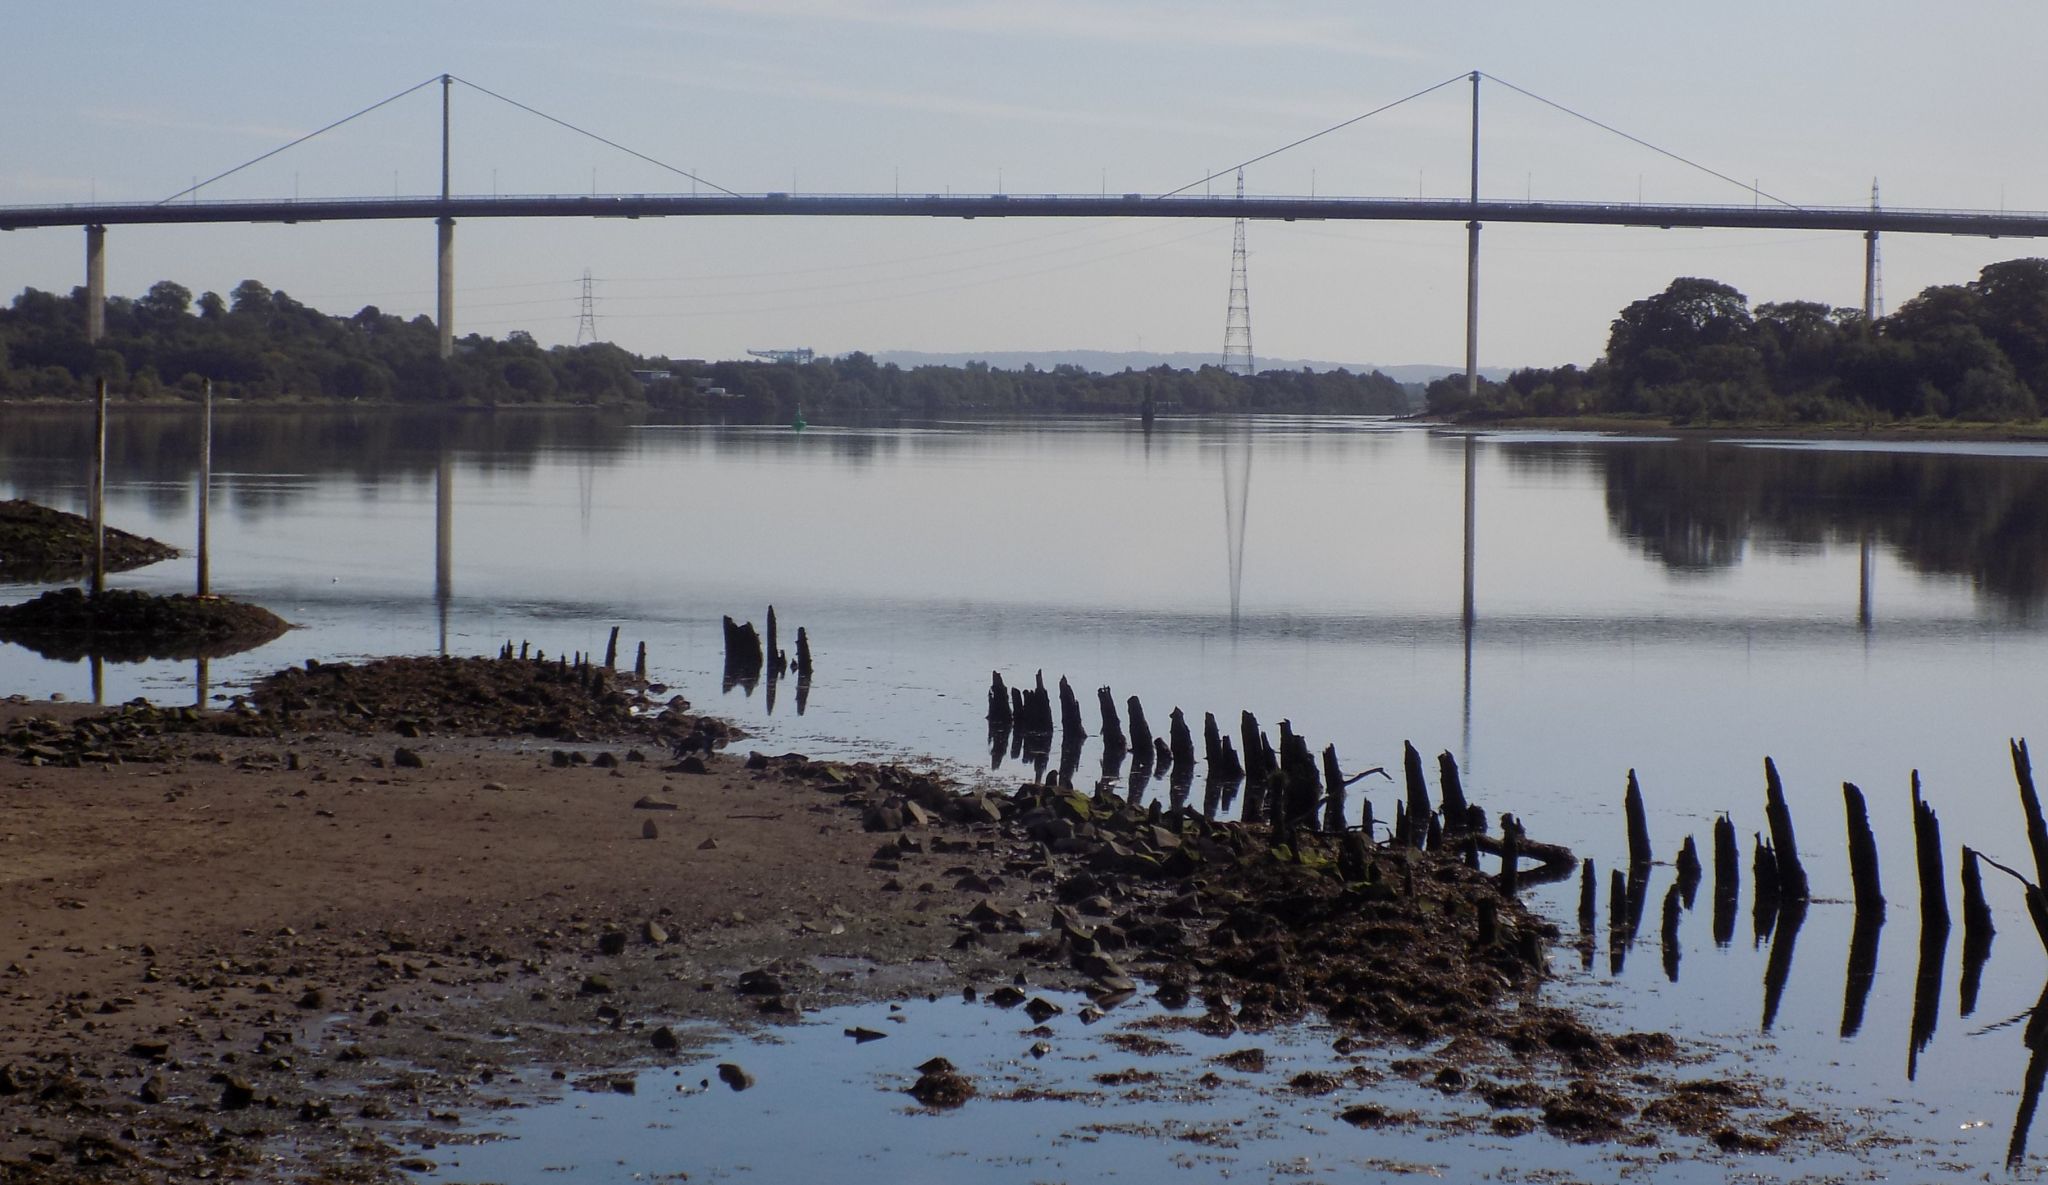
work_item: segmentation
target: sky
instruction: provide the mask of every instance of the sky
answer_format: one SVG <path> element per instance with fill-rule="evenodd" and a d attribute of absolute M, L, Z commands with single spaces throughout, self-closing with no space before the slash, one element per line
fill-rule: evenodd
<path fill-rule="evenodd" d="M 453 187 L 457 193 L 688 193 L 691 173 L 743 193 L 1156 193 L 1172 189 L 1477 68 L 1735 179 L 1733 185 L 1488 82 L 1482 89 L 1481 196 L 1562 200 L 1738 203 L 1867 204 L 1874 177 L 1888 206 L 2048 210 L 2048 75 L 2037 69 L 2048 9 L 2026 0 L 1730 2 L 1713 4 L 1148 0 L 682 0 L 183 3 L 13 4 L 0 45 L 0 205 L 158 200 L 445 72 L 654 158 L 662 169 L 460 84 L 453 91 Z M 1225 220 L 666 219 L 632 221 L 466 220 L 457 228 L 457 333 L 528 331 L 545 344 L 575 341 L 586 271 L 599 337 L 640 353 L 718 359 L 753 349 L 1222 351 L 1233 227 Z M 1863 242 L 1855 233 L 1493 226 L 1482 232 L 1480 362 L 1486 366 L 1554 365 L 1597 358 L 1617 310 L 1686 274 L 1729 281 L 1752 299 L 1861 303 Z M 1251 223 L 1248 284 L 1256 355 L 1386 364 L 1463 362 L 1465 231 L 1455 223 Z M 432 312 L 435 229 L 427 222 L 113 227 L 108 236 L 109 291 L 133 297 L 161 278 L 220 293 L 251 277 L 324 311 Z M 1461 82 L 1248 168 L 1251 194 L 1461 197 L 1468 183 L 1470 88 Z M 201 190 L 203 198 L 343 197 L 439 192 L 439 86 L 428 86 Z M 2048 244 L 1892 234 L 1881 242 L 1886 306 Z M 83 232 L 53 228 L 0 234 L 0 294 L 83 284 Z"/>

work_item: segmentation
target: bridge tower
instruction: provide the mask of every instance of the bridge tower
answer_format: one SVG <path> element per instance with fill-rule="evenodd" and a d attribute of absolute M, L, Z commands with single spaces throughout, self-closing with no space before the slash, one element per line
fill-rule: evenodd
<path fill-rule="evenodd" d="M 454 219 L 444 213 L 437 219 L 438 239 L 437 264 L 437 314 L 440 358 L 447 359 L 453 356 L 454 274 Z M 445 207 L 451 197 L 450 178 L 450 95 L 453 76 L 445 73 L 441 76 L 442 96 L 441 199 Z"/>
<path fill-rule="evenodd" d="M 1256 372 L 1252 350 L 1247 275 L 1246 219 L 1241 216 L 1235 220 L 1232 262 L 1224 347 L 1221 366 L 1224 370 L 1249 377 Z M 1241 167 L 1237 172 L 1237 197 L 1241 202 L 1244 196 L 1244 175 Z"/>
<path fill-rule="evenodd" d="M 1865 271 L 1863 301 L 1863 311 L 1867 322 L 1873 322 L 1884 315 L 1879 246 L 1879 232 L 1873 228 L 1865 232 Z M 1879 211 L 1879 188 L 1877 179 L 1873 178 L 1871 190 L 1871 209 L 1873 213 Z"/>

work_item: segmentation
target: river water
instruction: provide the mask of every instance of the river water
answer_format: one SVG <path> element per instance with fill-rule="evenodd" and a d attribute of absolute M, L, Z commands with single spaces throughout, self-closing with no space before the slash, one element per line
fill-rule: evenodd
<path fill-rule="evenodd" d="M 611 625 L 698 708 L 737 719 L 764 750 L 925 760 L 1002 785 L 1030 772 L 1006 754 L 993 771 L 983 716 L 989 677 L 1071 679 L 1093 728 L 1095 687 L 1141 697 L 1158 732 L 1173 706 L 1234 731 L 1240 708 L 1338 747 L 1347 769 L 1400 765 L 1402 740 L 1458 756 L 1469 796 L 1610 869 L 1627 854 L 1620 806 L 1626 771 L 1640 775 L 1660 861 L 1727 811 L 1744 837 L 1764 828 L 1762 758 L 1779 763 L 1817 899 L 1800 926 L 1757 941 L 1745 903 L 1734 942 L 1715 945 L 1706 889 L 1665 952 L 1658 914 L 1671 869 L 1657 866 L 1643 930 L 1619 967 L 1607 951 L 1605 907 L 1590 967 L 1567 942 L 1553 953 L 1559 992 L 1594 1004 L 1618 1024 L 1667 1028 L 1908 1142 L 1859 1152 L 1836 1168 L 2003 1174 L 2028 1061 L 2020 1024 L 2048 975 L 2013 882 L 1989 873 L 2000 934 L 1972 1000 L 1963 995 L 1960 932 L 1921 959 L 1908 787 L 1914 769 L 1940 816 L 1952 886 L 1960 844 L 2029 867 L 2006 740 L 2048 730 L 2048 446 L 1666 440 L 1518 433 L 1461 434 L 1359 419 L 1092 421 L 814 428 L 648 425 L 591 413 L 428 414 L 244 411 L 217 417 L 212 566 L 214 589 L 266 605 L 301 627 L 252 653 L 211 662 L 88 666 L 0 644 L 0 691 L 190 702 L 286 664 L 404 652 L 492 653 L 505 640 L 600 653 Z M 189 547 L 193 535 L 198 427 L 193 414 L 134 410 L 113 417 L 108 496 L 112 524 Z M 10 410 L 0 433 L 0 494 L 82 510 L 90 423 L 76 416 Z M 1869 796 L 1890 910 L 1860 1009 L 1847 975 L 1851 912 L 1840 787 L 1846 779 Z M 773 602 L 787 649 L 805 626 L 818 664 L 800 713 L 793 685 L 722 688 L 720 616 L 759 621 Z M 1717 1167 L 1635 1163 L 1632 1176 L 1684 1180 L 1787 1168 L 1724 1159 Z M 188 591 L 194 563 L 185 558 L 112 578 L 119 587 Z M 1575 890 L 1561 885 L 1535 896 L 1570 933 Z M 1590 1180 L 1623 1170 L 1546 1148 Z M 1393 813 L 1391 783 L 1362 781 L 1382 819 Z M 0 601 L 38 591 L 0 584 Z"/>

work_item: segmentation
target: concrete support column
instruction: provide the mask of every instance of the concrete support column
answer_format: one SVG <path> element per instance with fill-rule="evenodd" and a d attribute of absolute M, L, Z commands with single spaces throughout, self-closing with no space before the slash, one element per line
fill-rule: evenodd
<path fill-rule="evenodd" d="M 439 354 L 442 359 L 452 358 L 453 348 L 454 287 L 455 282 L 454 230 L 455 219 L 445 216 L 437 220 L 438 242 L 437 319 L 439 331 Z"/>
<path fill-rule="evenodd" d="M 1467 224 L 1468 238 L 1467 311 L 1465 370 L 1468 400 L 1476 405 L 1478 394 L 1477 352 L 1479 283 L 1479 246 L 1481 223 L 1474 221 Z"/>
<path fill-rule="evenodd" d="M 105 336 L 106 286 L 105 281 L 105 246 L 106 226 L 89 224 L 86 228 L 86 285 L 87 293 L 86 316 L 86 334 L 89 342 L 97 342 Z"/>
<path fill-rule="evenodd" d="M 1863 302 L 1863 310 L 1867 323 L 1875 322 L 1876 314 L 1876 280 L 1878 249 L 1878 231 L 1874 229 L 1865 232 L 1865 248 Z"/>

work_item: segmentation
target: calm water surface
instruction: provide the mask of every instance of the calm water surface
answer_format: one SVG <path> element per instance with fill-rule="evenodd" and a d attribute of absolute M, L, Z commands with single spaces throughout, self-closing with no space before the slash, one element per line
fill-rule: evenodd
<path fill-rule="evenodd" d="M 452 417 L 223 414 L 216 433 L 214 587 L 268 606 L 302 627 L 253 653 L 210 664 L 214 691 L 290 663 L 402 652 L 488 653 L 509 638 L 557 651 L 599 650 L 614 623 L 690 701 L 756 731 L 755 747 L 829 755 L 927 757 L 1002 783 L 1026 770 L 1006 757 L 992 773 L 982 714 L 989 673 L 1071 679 L 1093 723 L 1095 687 L 1141 697 L 1157 730 L 1173 706 L 1234 726 L 1240 708 L 1338 746 L 1348 768 L 1399 764 L 1401 740 L 1458 754 L 1472 798 L 1609 867 L 1626 854 L 1619 802 L 1628 769 L 1642 777 L 1660 857 L 1728 811 L 1744 836 L 1763 828 L 1761 759 L 1770 753 L 1783 770 L 1817 900 L 1797 931 L 1774 933 L 1783 986 L 1764 1020 L 1773 939 L 1755 942 L 1746 905 L 1727 949 L 1712 942 L 1709 891 L 1679 920 L 1672 980 L 1658 916 L 1670 870 L 1656 869 L 1642 932 L 1617 968 L 1604 939 L 1587 969 L 1568 942 L 1554 955 L 1563 990 L 1637 1024 L 1714 1040 L 1729 1058 L 1843 1110 L 1868 1109 L 1910 1145 L 1862 1154 L 1887 1172 L 2001 1174 L 2028 1061 L 2019 1026 L 2048 973 L 2011 881 L 1991 876 L 2001 934 L 1965 1016 L 1958 933 L 1921 968 L 1907 785 L 1918 768 L 1951 853 L 1967 842 L 2010 864 L 2027 862 L 2005 741 L 2048 731 L 2048 449 L 2036 446 L 1682 442 L 1523 434 L 1460 435 L 1351 419 L 1115 423 L 937 424 L 869 430 L 652 426 L 568 414 Z M 193 538 L 196 422 L 156 411 L 115 416 L 109 520 L 181 545 Z M 1850 909 L 1840 792 L 1846 779 L 1870 796 L 1891 907 L 1859 1022 L 1845 1026 Z M 73 417 L 12 412 L 0 431 L 0 494 L 81 509 L 88 423 Z M 721 690 L 720 615 L 759 620 L 772 601 L 788 638 L 808 627 L 819 671 L 799 716 L 792 687 Z M 0 690 L 90 698 L 91 670 L 0 644 Z M 185 701 L 196 692 L 192 663 L 107 666 L 102 696 Z M 186 591 L 193 565 L 182 559 L 113 578 L 123 587 Z M 1467 460 L 1474 480 L 1472 621 L 1463 616 Z M 1720 1160 L 1685 1170 L 1714 1179 L 1771 1166 Z M 1587 1177 L 1620 1172 L 1590 1153 L 1582 1165 L 1535 1136 Z M 1538 894 L 1569 928 L 1570 889 Z M 1361 782 L 1388 816 L 1394 795 Z M 0 584 L 0 600 L 38 591 Z"/>

